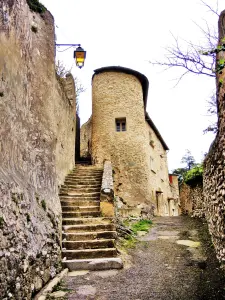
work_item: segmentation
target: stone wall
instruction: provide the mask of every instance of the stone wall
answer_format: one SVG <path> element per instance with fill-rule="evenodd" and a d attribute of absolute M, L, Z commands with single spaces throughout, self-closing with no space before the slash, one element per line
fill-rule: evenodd
<path fill-rule="evenodd" d="M 87 157 L 91 155 L 91 151 L 92 135 L 92 117 L 90 117 L 88 121 L 84 124 L 81 126 L 80 135 L 80 156 L 83 157 Z"/>
<path fill-rule="evenodd" d="M 161 216 L 177 216 L 178 214 L 179 192 L 178 187 L 178 183 L 175 175 L 173 179 L 173 182 L 169 182 L 168 166 L 167 157 L 167 151 L 160 140 L 151 126 L 146 122 L 146 127 L 148 139 L 148 159 L 150 183 L 151 195 L 151 200 L 155 207 L 155 214 Z"/>
<path fill-rule="evenodd" d="M 32 294 L 36 293 L 44 284 L 60 270 L 60 256 L 61 208 L 58 196 L 58 187 L 63 181 L 66 174 L 74 165 L 75 123 L 75 107 L 73 95 L 73 83 L 71 77 L 65 82 L 58 83 L 55 74 L 54 58 L 55 54 L 54 23 L 52 16 L 48 11 L 41 15 L 30 11 L 25 0 L 2 0 L 0 4 L 0 127 L 0 268 L 0 299 L 30 299 Z M 65 87 L 67 95 L 63 92 Z"/>
<path fill-rule="evenodd" d="M 219 261 L 225 264 L 225 68 L 221 72 L 217 72 L 217 81 L 216 79 L 217 88 L 218 121 L 218 131 L 215 139 L 204 162 L 204 194 L 206 209 L 207 207 L 206 214 L 209 226 L 209 230 L 212 236 L 212 240 L 214 244 Z M 220 42 L 225 38 L 225 11 L 223 11 L 220 16 L 219 21 L 219 46 L 222 42 L 225 45 L 224 41 Z M 220 51 L 217 55 L 217 59 L 225 60 L 225 51 Z"/>
<path fill-rule="evenodd" d="M 182 183 L 182 184 L 180 188 L 180 197 L 181 213 L 184 214 L 188 214 L 197 217 L 204 217 L 205 215 L 205 209 L 203 193 L 203 188 L 202 183 L 198 184 L 194 186 L 187 185 L 186 183 Z"/>

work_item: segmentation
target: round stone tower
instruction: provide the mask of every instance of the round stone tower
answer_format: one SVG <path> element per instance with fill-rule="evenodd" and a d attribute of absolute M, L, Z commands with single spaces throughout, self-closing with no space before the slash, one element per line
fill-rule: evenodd
<path fill-rule="evenodd" d="M 93 103 L 92 116 L 92 160 L 95 165 L 102 166 L 105 160 L 111 160 L 114 172 L 115 194 L 121 197 L 124 202 L 131 206 L 137 206 L 138 203 L 148 202 L 150 200 L 149 175 L 149 153 L 148 155 L 149 140 L 148 133 L 146 129 L 145 112 L 145 108 L 147 100 L 148 86 L 149 84 L 147 78 L 139 72 L 127 68 L 119 67 L 106 67 L 95 70 L 92 81 L 92 99 Z"/>

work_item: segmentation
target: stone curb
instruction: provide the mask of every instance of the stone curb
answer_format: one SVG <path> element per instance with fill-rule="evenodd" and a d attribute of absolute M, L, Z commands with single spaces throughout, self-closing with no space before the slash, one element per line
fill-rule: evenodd
<path fill-rule="evenodd" d="M 62 279 L 62 278 L 68 274 L 68 268 L 66 268 L 49 282 L 33 299 L 36 300 L 45 300 L 47 295 L 52 292 L 53 287 L 59 283 Z"/>

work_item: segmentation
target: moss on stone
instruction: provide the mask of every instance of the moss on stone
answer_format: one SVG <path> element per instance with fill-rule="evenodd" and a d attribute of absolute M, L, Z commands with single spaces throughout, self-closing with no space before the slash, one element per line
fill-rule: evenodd
<path fill-rule="evenodd" d="M 27 3 L 30 9 L 31 10 L 38 13 L 43 13 L 47 10 L 45 6 L 38 1 L 40 0 L 27 0 Z"/>

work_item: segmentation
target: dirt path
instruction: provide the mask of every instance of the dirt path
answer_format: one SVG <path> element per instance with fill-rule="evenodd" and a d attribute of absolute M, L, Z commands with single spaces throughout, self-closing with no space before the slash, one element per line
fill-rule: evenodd
<path fill-rule="evenodd" d="M 195 300 L 207 300 L 212 299 L 220 300 L 225 299 L 225 291 L 224 278 L 216 260 L 215 256 L 206 232 L 206 226 L 200 221 L 185 217 L 155 218 L 154 226 L 148 234 L 142 237 L 136 248 L 129 251 L 132 261 L 131 267 L 127 269 L 85 273 L 82 275 L 72 277 L 68 276 L 65 280 L 65 284 L 70 290 L 63 299 L 74 299 L 81 300 L 85 299 L 108 300 Z M 191 240 L 195 242 L 191 247 L 180 244 L 187 240 Z M 75 272 L 73 275 L 80 274 Z"/>

